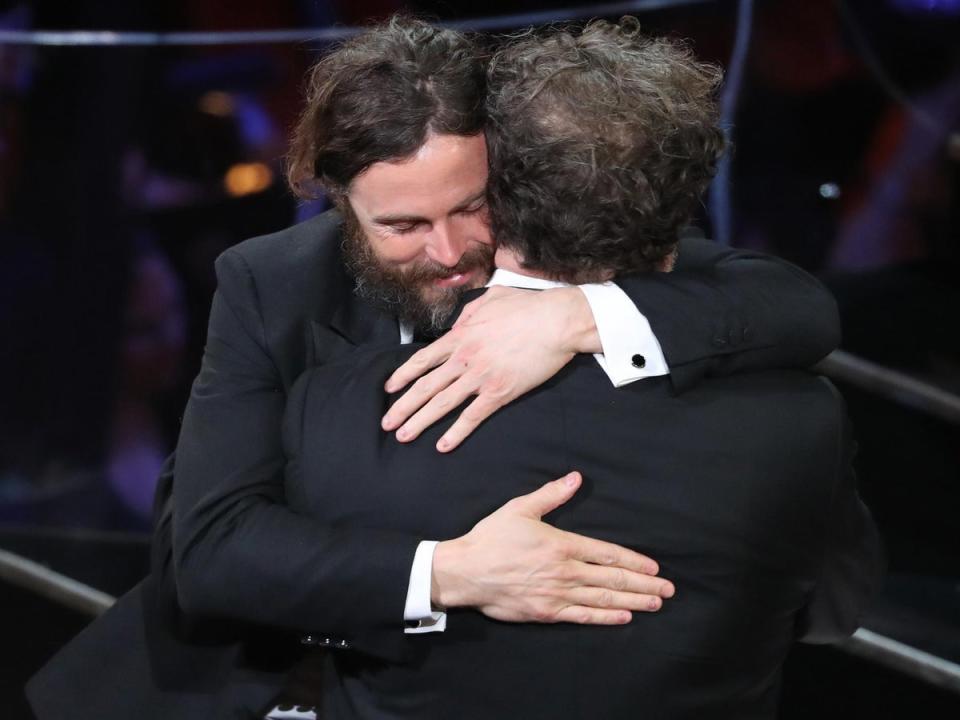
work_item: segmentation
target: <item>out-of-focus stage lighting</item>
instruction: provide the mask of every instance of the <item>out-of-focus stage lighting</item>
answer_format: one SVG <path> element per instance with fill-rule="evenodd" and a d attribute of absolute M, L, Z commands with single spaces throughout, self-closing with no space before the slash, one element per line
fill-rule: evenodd
<path fill-rule="evenodd" d="M 234 197 L 240 197 L 264 191 L 272 185 L 274 178 L 274 173 L 268 166 L 262 163 L 240 163 L 230 166 L 224 177 L 224 186 L 227 193 Z"/>
<path fill-rule="evenodd" d="M 900 10 L 911 12 L 924 12 L 948 14 L 953 14 L 960 13 L 960 0 L 891 0 L 892 4 Z"/>
<path fill-rule="evenodd" d="M 198 105 L 200 110 L 207 114 L 219 117 L 228 117 L 234 113 L 235 107 L 233 97 L 228 93 L 221 91 L 210 91 L 203 94 L 199 100 Z"/>
<path fill-rule="evenodd" d="M 833 182 L 827 182 L 820 185 L 819 189 L 819 193 L 822 198 L 832 200 L 840 199 L 842 192 L 838 184 Z"/>

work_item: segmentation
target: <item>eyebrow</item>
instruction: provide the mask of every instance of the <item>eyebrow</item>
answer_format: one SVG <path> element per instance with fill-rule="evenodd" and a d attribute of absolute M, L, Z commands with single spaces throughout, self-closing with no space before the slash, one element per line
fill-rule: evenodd
<path fill-rule="evenodd" d="M 373 222 L 377 224 L 384 225 L 415 224 L 423 222 L 428 222 L 426 218 L 420 216 L 392 214 L 372 218 Z M 468 207 L 475 203 L 486 195 L 486 188 L 483 189 L 461 202 L 451 210 L 451 214 L 463 211 Z"/>

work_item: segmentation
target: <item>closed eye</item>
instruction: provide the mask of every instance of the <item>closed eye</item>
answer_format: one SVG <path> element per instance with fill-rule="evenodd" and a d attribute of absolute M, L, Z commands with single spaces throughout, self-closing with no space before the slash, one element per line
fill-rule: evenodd
<path fill-rule="evenodd" d="M 385 226 L 391 233 L 401 235 L 408 234 L 414 231 L 424 223 L 416 222 L 409 222 L 407 223 L 396 223 L 386 224 Z"/>
<path fill-rule="evenodd" d="M 465 214 L 473 214 L 478 212 L 484 209 L 486 205 L 486 199 L 482 198 L 469 206 L 460 211 Z"/>

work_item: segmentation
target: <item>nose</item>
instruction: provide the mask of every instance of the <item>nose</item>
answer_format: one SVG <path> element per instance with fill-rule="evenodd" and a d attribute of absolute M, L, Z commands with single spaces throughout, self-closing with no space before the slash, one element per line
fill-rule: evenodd
<path fill-rule="evenodd" d="M 428 258 L 446 267 L 453 267 L 457 265 L 465 252 L 467 245 L 467 240 L 465 236 L 454 228 L 448 223 L 436 223 L 430 233 L 427 240 L 426 253 Z"/>

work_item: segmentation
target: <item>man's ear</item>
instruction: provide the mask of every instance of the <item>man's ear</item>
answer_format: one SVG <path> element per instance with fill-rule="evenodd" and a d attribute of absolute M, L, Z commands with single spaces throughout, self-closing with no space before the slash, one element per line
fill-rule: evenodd
<path fill-rule="evenodd" d="M 677 260 L 679 245 L 674 245 L 670 252 L 656 266 L 655 270 L 659 272 L 670 272 L 673 270 Z"/>
<path fill-rule="evenodd" d="M 347 207 L 349 202 L 346 188 L 332 187 L 326 188 L 326 194 L 328 199 L 334 206 L 338 210 L 343 212 L 346 206 Z"/>

